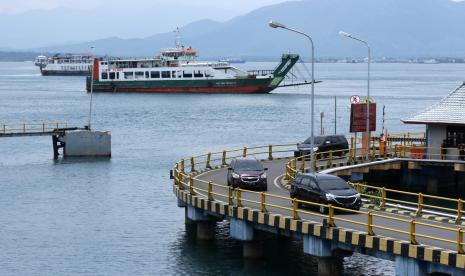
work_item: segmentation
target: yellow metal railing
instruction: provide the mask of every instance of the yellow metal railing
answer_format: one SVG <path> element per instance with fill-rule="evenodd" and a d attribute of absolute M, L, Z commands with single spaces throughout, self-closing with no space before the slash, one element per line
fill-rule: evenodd
<path fill-rule="evenodd" d="M 403 204 L 408 207 L 416 208 L 415 214 L 419 215 L 423 213 L 425 208 L 431 211 L 443 212 L 448 214 L 455 215 L 455 220 L 459 221 L 463 219 L 463 213 L 464 201 L 461 199 L 456 199 L 426 194 L 403 191 L 381 187 L 372 186 L 359 183 L 348 183 L 364 197 L 377 200 L 380 202 L 379 207 L 385 207 L 386 203 Z M 434 200 L 436 201 L 435 205 L 426 203 L 424 202 L 427 200 Z M 378 193 L 372 194 L 368 193 L 369 189 Z M 397 195 L 397 197 L 387 197 L 388 193 L 393 195 Z M 453 204 L 457 207 L 445 207 L 449 204 Z M 403 200 L 398 199 L 400 197 L 408 197 Z"/>
<path fill-rule="evenodd" d="M 285 145 L 272 145 L 260 147 L 244 148 L 234 150 L 208 153 L 181 160 L 175 164 L 173 172 L 175 186 L 182 190 L 186 190 L 192 195 L 201 195 L 212 201 L 218 200 L 226 202 L 230 205 L 241 206 L 248 203 L 248 207 L 256 208 L 265 213 L 269 212 L 273 209 L 290 214 L 295 219 L 306 219 L 301 216 L 309 215 L 315 217 L 319 217 L 331 227 L 335 227 L 337 222 L 343 222 L 364 227 L 368 235 L 376 235 L 376 230 L 380 230 L 405 235 L 411 244 L 418 244 L 417 238 L 433 241 L 438 241 L 454 245 L 458 254 L 464 254 L 463 230 L 459 227 L 448 227 L 412 219 L 406 219 L 395 216 L 363 211 L 358 211 L 325 204 L 316 203 L 263 192 L 258 192 L 236 188 L 196 178 L 193 173 L 199 169 L 210 168 L 213 163 L 225 166 L 228 160 L 237 157 L 261 157 L 266 160 L 272 160 L 276 154 L 288 153 L 294 151 L 295 143 Z M 301 204 L 325 208 L 327 213 L 319 213 L 299 208 Z M 364 220 L 349 219 L 335 212 L 336 211 L 358 213 Z M 378 219 L 389 220 L 397 222 L 401 225 L 394 228 L 376 221 Z M 456 235 L 453 239 L 430 235 L 433 229 L 435 233 L 442 232 L 441 236 L 450 237 Z M 421 207 L 431 207 L 419 201 L 418 205 L 421 212 Z M 384 196 L 380 199 L 384 202 L 391 200 L 387 198 L 384 190 Z M 423 232 L 418 230 L 417 225 L 422 226 Z M 420 198 L 426 195 L 415 194 Z M 403 193 L 411 193 L 397 191 Z"/>
<path fill-rule="evenodd" d="M 26 124 L 26 123 L 21 124 L 17 124 L 13 125 L 9 124 L 0 124 L 0 134 L 21 133 L 38 133 L 43 132 L 43 133 L 52 131 L 56 129 L 65 128 L 67 128 L 67 123 L 63 122 L 45 122 L 43 123 Z"/>

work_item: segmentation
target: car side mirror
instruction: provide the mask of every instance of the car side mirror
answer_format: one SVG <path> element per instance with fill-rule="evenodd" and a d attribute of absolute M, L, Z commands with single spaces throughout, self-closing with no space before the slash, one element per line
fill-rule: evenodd
<path fill-rule="evenodd" d="M 268 171 L 268 168 L 264 168 L 264 171 Z"/>

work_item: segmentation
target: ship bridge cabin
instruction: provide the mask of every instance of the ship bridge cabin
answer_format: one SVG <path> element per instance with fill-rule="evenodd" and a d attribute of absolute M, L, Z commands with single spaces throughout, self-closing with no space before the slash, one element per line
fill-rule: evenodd
<path fill-rule="evenodd" d="M 192 61 L 196 59 L 197 59 L 197 51 L 190 47 L 186 49 L 172 48 L 174 49 L 166 49 L 161 52 L 161 57 L 166 60 L 179 60 Z"/>
<path fill-rule="evenodd" d="M 444 98 L 438 103 L 419 113 L 410 118 L 402 121 L 407 124 L 422 124 L 426 125 L 427 152 L 426 153 L 430 159 L 446 159 L 450 160 L 465 159 L 465 81 L 463 84 Z"/>

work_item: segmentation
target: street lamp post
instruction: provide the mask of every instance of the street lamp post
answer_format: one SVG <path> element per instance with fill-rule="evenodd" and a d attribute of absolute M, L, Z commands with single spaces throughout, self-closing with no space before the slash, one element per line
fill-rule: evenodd
<path fill-rule="evenodd" d="M 338 33 L 342 36 L 353 39 L 354 40 L 362 43 L 367 47 L 368 53 L 368 67 L 367 88 L 367 105 L 366 126 L 366 158 L 368 159 L 369 158 L 370 138 L 370 134 L 369 136 L 370 130 L 370 78 L 371 56 L 371 50 L 370 45 L 366 41 L 352 35 L 346 32 L 342 31 Z"/>
<path fill-rule="evenodd" d="M 95 62 L 94 57 L 93 55 L 95 47 L 92 46 L 91 49 L 91 55 L 93 63 L 92 66 L 91 75 L 90 94 L 89 114 L 88 123 L 88 129 L 91 130 L 92 109 L 93 93 L 94 74 L 95 66 Z"/>
<path fill-rule="evenodd" d="M 315 81 L 314 74 L 314 45 L 313 40 L 309 35 L 305 33 L 288 27 L 282 24 L 275 21 L 270 21 L 269 26 L 273 28 L 280 28 L 288 30 L 292 32 L 294 32 L 304 36 L 310 41 L 311 47 L 311 63 L 312 61 L 311 69 L 312 73 L 311 86 L 311 151 L 310 149 L 311 155 L 311 161 L 310 172 L 313 173 L 314 171 L 314 85 Z"/>

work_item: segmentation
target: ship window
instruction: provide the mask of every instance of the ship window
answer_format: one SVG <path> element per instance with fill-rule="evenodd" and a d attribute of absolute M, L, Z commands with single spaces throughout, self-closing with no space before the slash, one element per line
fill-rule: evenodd
<path fill-rule="evenodd" d="M 209 73 L 211 72 L 205 71 L 205 77 L 208 77 L 206 78 L 211 77 L 213 76 Z"/>
<path fill-rule="evenodd" d="M 176 78 L 176 71 L 172 71 L 172 78 Z"/>
<path fill-rule="evenodd" d="M 203 78 L 204 75 L 203 74 L 201 71 L 195 71 L 194 73 L 194 77 L 197 78 Z"/>
<path fill-rule="evenodd" d="M 116 79 L 119 79 L 119 75 L 120 75 L 118 71 L 116 74 Z"/>
<path fill-rule="evenodd" d="M 115 80 L 115 72 L 110 72 L 109 75 L 109 79 L 113 80 L 114 78 Z"/>
<path fill-rule="evenodd" d="M 108 79 L 108 73 L 104 72 L 101 74 L 102 79 L 104 80 Z"/>
<path fill-rule="evenodd" d="M 149 73 L 147 70 L 145 73 L 145 78 L 148 78 L 146 79 L 150 78 Z"/>
<path fill-rule="evenodd" d="M 169 71 L 162 71 L 162 75 L 161 73 L 162 78 L 170 78 L 171 72 Z"/>
<path fill-rule="evenodd" d="M 144 77 L 144 72 L 135 72 L 135 78 L 138 79 L 143 79 Z"/>
<path fill-rule="evenodd" d="M 192 78 L 192 72 L 187 71 L 183 71 L 183 78 Z"/>
<path fill-rule="evenodd" d="M 160 78 L 160 72 L 158 71 L 151 71 L 151 78 Z"/>
<path fill-rule="evenodd" d="M 134 77 L 134 72 L 124 72 L 124 78 L 127 79 L 133 79 Z"/>

